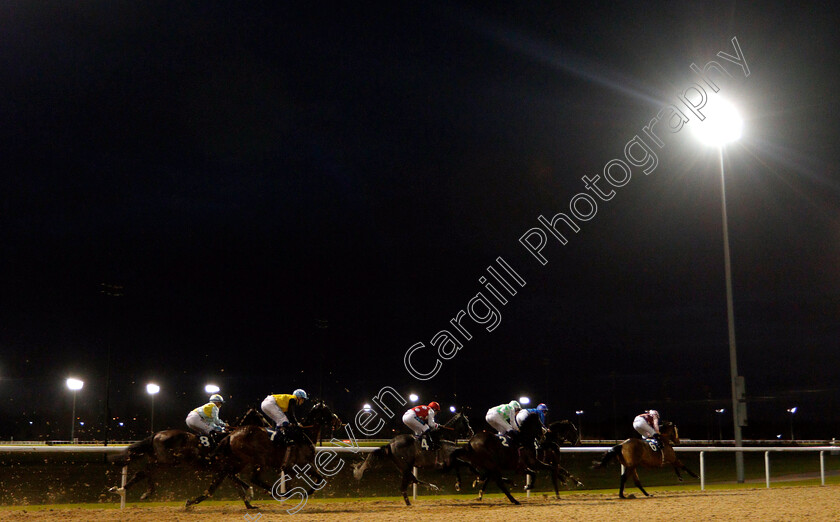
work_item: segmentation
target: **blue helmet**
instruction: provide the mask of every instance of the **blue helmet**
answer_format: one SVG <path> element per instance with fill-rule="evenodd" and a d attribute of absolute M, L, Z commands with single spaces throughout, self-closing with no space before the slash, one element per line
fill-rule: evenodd
<path fill-rule="evenodd" d="M 540 403 L 536 408 L 537 411 L 542 412 L 544 413 L 548 411 L 548 408 L 546 404 L 542 403 Z"/>
<path fill-rule="evenodd" d="M 304 401 L 308 399 L 307 393 L 302 389 L 296 389 L 293 393 L 294 396 L 301 401 Z"/>

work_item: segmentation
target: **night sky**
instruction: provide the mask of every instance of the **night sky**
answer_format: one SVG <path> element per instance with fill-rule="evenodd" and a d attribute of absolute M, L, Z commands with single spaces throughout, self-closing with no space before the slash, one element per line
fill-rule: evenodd
<path fill-rule="evenodd" d="M 627 437 L 634 414 L 652 406 L 679 424 L 684 438 L 705 438 L 715 427 L 712 410 L 731 407 L 719 166 L 716 150 L 700 145 L 687 128 L 666 137 L 653 173 L 632 169 L 632 179 L 561 244 L 549 235 L 544 267 L 518 241 L 585 190 L 581 177 L 598 175 L 676 94 L 700 79 L 689 67 L 719 61 L 733 77 L 719 78 L 720 94 L 736 104 L 745 119 L 743 138 L 724 151 L 739 368 L 746 381 L 750 422 L 745 438 L 789 435 L 788 408 L 797 405 L 797 437 L 832 438 L 840 413 L 840 181 L 838 16 L 831 7 L 789 3 L 683 2 L 474 4 L 431 2 L 376 7 L 269 3 L 237 8 L 228 3 L 8 2 L 0 10 L 0 246 L 0 436 L 68 438 L 70 416 L 69 375 L 86 380 L 76 406 L 94 438 L 104 421 L 109 345 L 111 413 L 143 433 L 150 409 L 144 383 L 157 381 L 156 426 L 182 427 L 188 410 L 205 402 L 204 383 L 215 382 L 228 400 L 221 417 L 232 418 L 270 393 L 288 393 L 298 386 L 323 397 L 348 419 L 384 385 L 442 403 L 473 406 L 478 427 L 486 409 L 524 394 L 549 404 L 554 418 L 572 418 L 582 408 L 585 436 Z M 473 338 L 431 380 L 418 382 L 403 367 L 404 352 L 418 341 L 427 344 L 480 291 L 490 296 L 479 280 L 500 256 L 527 282 L 498 309 L 502 321 L 492 332 L 468 320 Z M 716 54 L 732 52 L 736 36 L 751 75 Z M 433 347 L 415 353 L 417 367 L 432 368 Z M 103 294 L 102 283 L 122 286 L 119 297 Z"/>

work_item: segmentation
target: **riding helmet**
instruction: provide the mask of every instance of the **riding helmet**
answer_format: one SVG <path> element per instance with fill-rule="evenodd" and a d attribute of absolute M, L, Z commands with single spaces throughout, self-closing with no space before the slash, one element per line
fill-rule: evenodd
<path fill-rule="evenodd" d="M 521 410 L 522 408 L 519 402 L 515 400 L 514 400 L 510 402 L 509 405 L 510 406 L 516 410 Z"/>
<path fill-rule="evenodd" d="M 429 408 L 434 410 L 435 411 L 440 411 L 441 407 L 440 406 L 436 401 L 431 401 L 428 406 Z"/>
<path fill-rule="evenodd" d="M 293 394 L 296 398 L 301 400 L 304 401 L 308 399 L 308 396 L 306 392 L 302 389 L 296 389 L 293 393 Z"/>
<path fill-rule="evenodd" d="M 224 403 L 224 400 L 222 396 L 218 394 L 214 394 L 210 396 L 209 401 L 211 402 L 215 402 Z"/>
<path fill-rule="evenodd" d="M 660 416 L 658 411 L 656 410 L 649 410 L 649 414 L 655 417 L 659 417 Z"/>
<path fill-rule="evenodd" d="M 546 404 L 542 403 L 540 403 L 536 408 L 537 411 L 543 412 L 547 412 L 548 410 L 548 408 Z"/>

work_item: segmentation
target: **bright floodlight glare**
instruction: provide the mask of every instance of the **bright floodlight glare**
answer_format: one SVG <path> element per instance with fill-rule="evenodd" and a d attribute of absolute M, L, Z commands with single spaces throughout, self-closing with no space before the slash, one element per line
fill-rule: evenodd
<path fill-rule="evenodd" d="M 208 393 L 212 394 L 217 393 L 221 390 L 220 389 L 217 385 L 211 384 L 207 384 L 205 387 L 205 392 Z"/>
<path fill-rule="evenodd" d="M 66 382 L 67 387 L 71 390 L 76 391 L 82 389 L 84 384 L 81 380 L 73 378 L 68 378 Z"/>
<path fill-rule="evenodd" d="M 410 401 L 413 402 L 417 402 L 419 398 L 417 394 L 411 393 L 409 396 Z"/>
<path fill-rule="evenodd" d="M 792 414 L 795 414 L 797 411 L 797 407 L 793 407 L 787 410 L 787 411 Z"/>
<path fill-rule="evenodd" d="M 718 413 L 722 414 L 725 413 L 726 410 L 723 408 L 719 409 L 716 409 L 715 412 Z"/>
<path fill-rule="evenodd" d="M 363 410 L 367 412 L 371 411 L 372 407 L 371 408 L 370 404 L 364 404 L 363 406 Z"/>
<path fill-rule="evenodd" d="M 450 406 L 450 412 L 455 413 L 456 411 L 456 407 L 454 406 Z"/>
<path fill-rule="evenodd" d="M 148 394 L 152 395 L 157 394 L 160 390 L 160 389 L 159 385 L 152 383 L 150 383 L 146 385 L 146 390 Z"/>
<path fill-rule="evenodd" d="M 520 402 L 520 404 L 525 405 L 530 404 L 530 398 L 525 396 L 521 397 L 520 397 L 518 402 Z"/>
<path fill-rule="evenodd" d="M 576 415 L 580 415 L 584 414 L 584 411 L 582 410 L 576 410 Z"/>
<path fill-rule="evenodd" d="M 698 110 L 706 117 L 703 121 L 695 120 L 690 124 L 694 134 L 701 142 L 711 146 L 720 146 L 739 139 L 742 133 L 743 122 L 736 108 L 729 102 L 721 98 L 713 96 L 708 99 L 706 106 Z"/>

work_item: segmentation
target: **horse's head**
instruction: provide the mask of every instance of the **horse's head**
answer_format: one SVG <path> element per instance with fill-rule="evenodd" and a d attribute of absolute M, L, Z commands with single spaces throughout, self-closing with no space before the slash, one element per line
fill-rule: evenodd
<path fill-rule="evenodd" d="M 310 426 L 322 433 L 330 432 L 338 428 L 342 425 L 341 421 L 330 409 L 324 402 L 318 400 L 312 407 L 303 419 L 301 423 L 305 426 Z"/>
<path fill-rule="evenodd" d="M 660 431 L 661 437 L 671 445 L 676 445 L 680 443 L 679 435 L 678 434 L 678 430 L 675 424 L 671 422 L 664 422 L 660 424 Z"/>
<path fill-rule="evenodd" d="M 474 432 L 470 425 L 469 420 L 463 412 L 458 412 L 448 421 L 444 425 L 444 426 L 453 430 L 456 439 L 471 438 L 474 434 Z"/>
<path fill-rule="evenodd" d="M 251 407 L 241 418 L 236 419 L 230 423 L 230 427 L 238 427 L 251 425 L 258 426 L 268 426 L 263 416 L 258 411 Z"/>
<path fill-rule="evenodd" d="M 547 440 L 555 442 L 559 445 L 565 442 L 567 442 L 573 445 L 580 445 L 580 438 L 578 430 L 573 423 L 567 420 L 561 420 L 550 423 L 548 427 L 548 432 L 546 436 Z"/>

